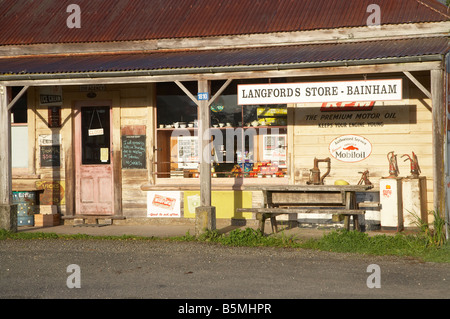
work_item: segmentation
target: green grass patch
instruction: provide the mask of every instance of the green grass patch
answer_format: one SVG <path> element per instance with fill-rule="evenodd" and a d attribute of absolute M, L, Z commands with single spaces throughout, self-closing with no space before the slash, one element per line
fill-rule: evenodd
<path fill-rule="evenodd" d="M 401 234 L 397 234 L 393 236 L 383 235 L 376 235 L 371 237 L 366 233 L 351 231 L 338 230 L 323 236 L 323 238 L 316 240 L 309 240 L 303 244 L 304 248 L 316 249 L 326 251 L 341 252 L 346 253 L 351 252 L 374 255 L 414 255 L 423 252 L 426 247 L 425 242 L 421 239 L 415 236 L 410 236 Z"/>
<path fill-rule="evenodd" d="M 184 237 L 179 238 L 176 240 L 207 242 L 236 247 L 279 247 L 309 249 L 341 253 L 354 253 L 367 255 L 386 256 L 413 257 L 425 261 L 450 263 L 450 243 L 446 242 L 439 246 L 435 245 L 430 245 L 428 237 L 422 234 L 410 235 L 399 233 L 393 236 L 387 235 L 380 235 L 370 236 L 366 233 L 355 231 L 337 230 L 325 235 L 321 238 L 317 239 L 299 240 L 292 236 L 274 235 L 266 236 L 257 230 L 248 228 L 246 229 L 236 229 L 227 234 L 220 234 L 216 231 L 207 231 L 203 234 L 197 237 L 188 234 Z"/>
<path fill-rule="evenodd" d="M 15 240 L 41 240 L 50 239 L 81 240 L 153 240 L 158 239 L 153 237 L 143 237 L 130 235 L 114 236 L 95 236 L 83 234 L 77 234 L 69 235 L 52 233 L 36 232 L 29 232 L 31 233 L 23 232 L 11 232 L 4 230 L 0 230 L 0 240 L 8 240 L 6 239 Z"/>
<path fill-rule="evenodd" d="M 129 236 L 93 236 L 80 234 L 76 235 L 62 235 L 51 233 L 14 233 L 0 230 L 0 240 L 14 239 L 31 240 L 59 239 L 72 240 L 80 239 L 85 240 L 156 240 L 211 243 L 235 247 L 276 247 L 309 249 L 341 253 L 352 253 L 381 256 L 413 257 L 424 261 L 450 263 L 450 244 L 447 240 L 440 245 L 431 245 L 428 237 L 421 233 L 414 235 L 408 235 L 400 233 L 392 236 L 386 235 L 380 235 L 370 236 L 366 233 L 354 231 L 336 230 L 318 239 L 299 240 L 293 236 L 286 236 L 282 234 L 265 236 L 258 230 L 247 228 L 245 229 L 236 229 L 226 234 L 221 234 L 216 231 L 207 231 L 197 237 L 188 233 L 184 236 L 165 238 Z"/>
<path fill-rule="evenodd" d="M 227 234 L 220 234 L 216 231 L 207 231 L 198 237 L 197 240 L 211 242 L 221 244 L 226 246 L 241 247 L 297 247 L 298 245 L 292 237 L 280 236 L 264 236 L 259 230 L 255 230 L 251 228 L 244 229 L 236 229 Z"/>
<path fill-rule="evenodd" d="M 308 240 L 302 244 L 301 248 L 343 253 L 356 253 L 368 255 L 386 256 L 413 257 L 425 261 L 450 263 L 450 243 L 446 242 L 439 246 L 434 245 L 430 245 L 427 237 L 420 234 L 416 235 L 397 234 L 393 236 L 385 235 L 381 235 L 369 236 L 368 234 L 359 232 L 340 230 L 323 236 L 323 238 L 315 240 Z"/>

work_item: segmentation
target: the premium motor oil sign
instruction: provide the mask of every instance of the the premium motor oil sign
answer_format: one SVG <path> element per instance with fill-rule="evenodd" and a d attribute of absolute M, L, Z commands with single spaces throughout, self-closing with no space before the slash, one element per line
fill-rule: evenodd
<path fill-rule="evenodd" d="M 361 136 L 355 135 L 345 135 L 337 138 L 332 141 L 329 146 L 329 150 L 332 156 L 336 159 L 340 161 L 350 163 L 359 162 L 367 158 L 371 155 L 372 151 L 372 146 L 370 142 L 365 138 Z"/>
<path fill-rule="evenodd" d="M 347 81 L 333 82 L 290 83 L 246 85 L 238 85 L 238 105 L 261 105 L 278 104 L 328 102 L 350 102 L 373 101 L 395 101 L 402 100 L 403 94 L 402 79 L 388 79 L 384 80 Z"/>

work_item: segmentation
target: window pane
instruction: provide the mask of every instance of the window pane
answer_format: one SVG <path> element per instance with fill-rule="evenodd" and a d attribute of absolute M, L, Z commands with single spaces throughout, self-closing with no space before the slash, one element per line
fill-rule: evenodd
<path fill-rule="evenodd" d="M 82 109 L 81 113 L 82 119 L 82 165 L 102 165 L 110 164 L 110 158 L 109 154 L 110 150 L 110 107 L 87 107 Z"/>
<path fill-rule="evenodd" d="M 14 105 L 11 111 L 12 115 L 13 123 L 17 124 L 20 123 L 27 123 L 27 93 L 26 93 L 22 95 L 22 96 Z M 12 95 L 12 99 L 16 97 L 22 89 L 22 87 L 12 87 L 12 92 L 11 90 Z"/>
<path fill-rule="evenodd" d="M 211 127 L 235 127 L 242 126 L 242 107 L 237 104 L 237 95 L 221 95 L 211 106 Z"/>
<path fill-rule="evenodd" d="M 212 168 L 212 176 L 220 178 L 235 177 L 277 177 L 286 175 L 287 131 L 287 105 L 269 105 L 241 106 L 237 104 L 237 82 L 234 81 L 211 105 L 210 111 L 212 150 L 211 156 Z M 175 84 L 164 83 L 158 85 L 157 108 L 157 171 L 158 177 L 177 178 L 198 177 L 198 158 L 200 153 L 198 149 L 196 118 L 197 120 L 197 105 Z M 212 89 L 211 97 L 220 89 L 224 81 L 213 81 L 211 85 Z M 192 95 L 196 96 L 197 83 L 183 83 Z"/>

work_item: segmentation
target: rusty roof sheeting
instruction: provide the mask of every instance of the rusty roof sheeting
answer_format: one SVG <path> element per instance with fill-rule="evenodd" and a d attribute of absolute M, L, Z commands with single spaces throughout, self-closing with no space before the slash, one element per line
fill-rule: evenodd
<path fill-rule="evenodd" d="M 375 41 L 333 44 L 318 44 L 240 49 L 165 52 L 158 51 L 145 53 L 99 54 L 93 54 L 73 56 L 49 56 L 5 58 L 0 59 L 0 74 L 4 76 L 34 74 L 90 73 L 99 72 L 104 72 L 172 70 L 199 69 L 229 68 L 236 67 L 266 65 L 282 65 L 323 62 L 375 60 L 391 58 L 418 57 L 446 54 L 449 49 L 448 37 L 438 37 L 437 38 Z"/>
<path fill-rule="evenodd" d="M 369 15 L 367 9 L 370 4 L 378 4 L 381 9 L 382 24 L 395 24 L 446 21 L 450 19 L 447 8 L 435 0 L 271 0 L 102 0 L 0 0 L 0 45 L 48 43 L 95 42 L 143 40 L 251 34 L 259 33 L 286 32 L 345 27 L 366 26 Z M 74 2 L 81 7 L 81 29 L 70 29 L 65 25 L 68 18 L 67 7 Z"/>

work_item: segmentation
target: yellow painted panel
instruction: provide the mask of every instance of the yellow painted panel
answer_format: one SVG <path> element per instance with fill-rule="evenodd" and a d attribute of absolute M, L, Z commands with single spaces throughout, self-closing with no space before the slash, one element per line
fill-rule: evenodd
<path fill-rule="evenodd" d="M 243 191 L 212 191 L 212 206 L 216 207 L 216 218 L 237 218 L 241 219 L 243 218 L 248 219 L 252 218 L 252 213 L 236 213 L 236 208 L 252 207 L 252 193 Z M 199 206 L 200 202 L 200 191 L 184 191 L 184 218 L 195 218 L 195 207 Z"/>

